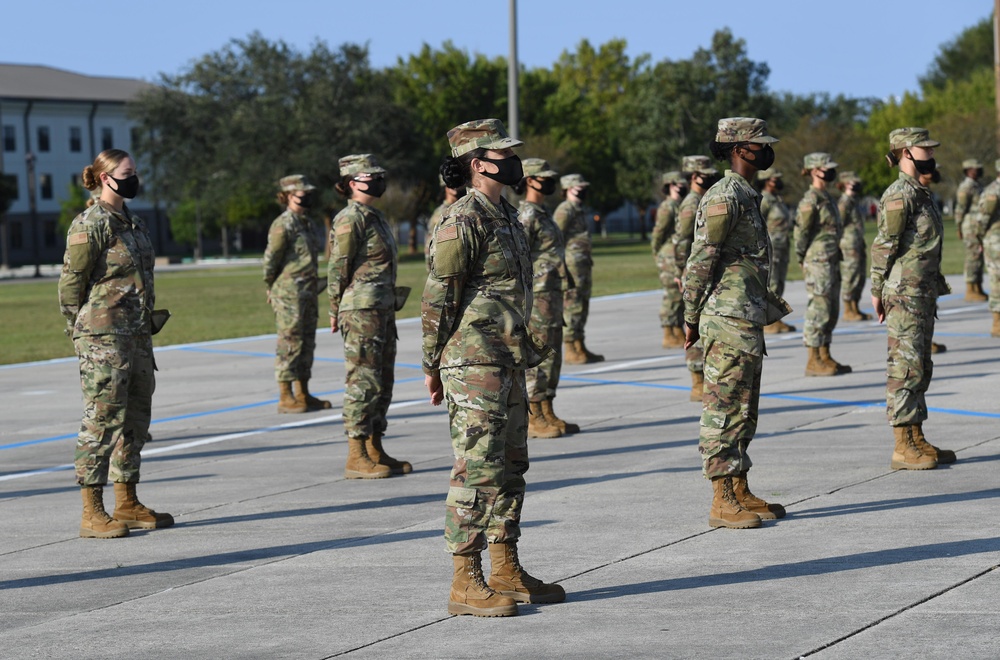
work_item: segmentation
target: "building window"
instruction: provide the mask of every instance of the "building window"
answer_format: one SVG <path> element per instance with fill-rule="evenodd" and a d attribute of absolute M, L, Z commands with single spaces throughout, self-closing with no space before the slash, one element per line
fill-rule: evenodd
<path fill-rule="evenodd" d="M 131 143 L 129 147 L 130 150 L 137 150 L 141 139 L 141 134 L 137 126 L 130 129 L 130 135 Z"/>
<path fill-rule="evenodd" d="M 10 238 L 10 245 L 12 249 L 19 249 L 23 248 L 23 231 L 21 222 L 13 221 L 9 222 Z"/>
<path fill-rule="evenodd" d="M 19 199 L 19 183 L 17 175 L 11 174 L 2 174 L 0 177 L 6 178 L 6 186 L 9 190 L 10 196 L 9 200 L 14 201 Z"/>
<path fill-rule="evenodd" d="M 12 152 L 16 151 L 16 134 L 15 127 L 11 125 L 3 125 L 3 148 L 5 152 Z"/>
<path fill-rule="evenodd" d="M 71 152 L 78 153 L 82 151 L 82 133 L 80 127 L 74 126 L 70 128 L 69 147 Z"/>
<path fill-rule="evenodd" d="M 52 174 L 41 174 L 39 177 L 39 186 L 41 199 L 48 200 L 52 199 L 53 195 L 53 191 Z"/>
<path fill-rule="evenodd" d="M 39 126 L 37 130 L 38 152 L 50 152 L 50 134 L 49 127 L 45 126 Z"/>
<path fill-rule="evenodd" d="M 102 127 L 101 132 L 102 150 L 107 150 L 113 148 L 113 132 L 112 128 L 108 127 Z"/>
<path fill-rule="evenodd" d="M 43 224 L 43 243 L 45 247 L 54 247 L 56 244 L 57 226 L 55 220 L 46 220 Z"/>
<path fill-rule="evenodd" d="M 75 174 L 71 174 L 71 184 L 76 187 L 81 185 L 80 182 L 80 176 L 81 175 L 73 173 Z"/>

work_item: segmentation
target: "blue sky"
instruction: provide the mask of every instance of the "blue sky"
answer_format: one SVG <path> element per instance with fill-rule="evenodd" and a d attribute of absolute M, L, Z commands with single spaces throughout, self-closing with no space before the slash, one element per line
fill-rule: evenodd
<path fill-rule="evenodd" d="M 584 38 L 597 45 L 615 37 L 626 38 L 631 56 L 648 53 L 655 59 L 683 59 L 709 43 L 714 30 L 727 26 L 747 43 L 750 58 L 770 65 L 769 88 L 803 94 L 815 92 L 884 98 L 917 89 L 917 78 L 926 70 L 941 45 L 992 12 L 990 0 L 839 0 L 834 2 L 693 0 L 519 0 L 519 60 L 529 67 L 549 65 Z M 159 72 L 178 73 L 197 57 L 257 30 L 270 40 L 281 39 L 304 51 L 319 38 L 334 47 L 345 41 L 368 44 L 374 66 L 389 66 L 427 43 L 436 46 L 449 39 L 465 50 L 493 55 L 507 54 L 507 0 L 386 0 L 372 2 L 332 0 L 200 0 L 184 0 L 81 3 L 69 0 L 23 0 L 6 2 L 1 9 L 0 62 L 47 65 L 88 74 L 156 79 Z"/>

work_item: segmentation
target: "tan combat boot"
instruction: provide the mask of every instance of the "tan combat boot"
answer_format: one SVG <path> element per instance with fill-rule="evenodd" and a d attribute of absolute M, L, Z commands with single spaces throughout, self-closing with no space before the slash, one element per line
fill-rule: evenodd
<path fill-rule="evenodd" d="M 771 520 L 785 517 L 786 511 L 782 505 L 775 503 L 768 503 L 756 496 L 750 491 L 746 472 L 733 476 L 733 488 L 736 499 L 743 508 L 758 515 L 763 520 Z"/>
<path fill-rule="evenodd" d="M 934 458 L 921 452 L 914 438 L 914 426 L 893 426 L 895 445 L 891 461 L 891 469 L 898 470 L 920 470 L 936 468 L 937 462 Z"/>
<path fill-rule="evenodd" d="M 943 353 L 947 351 L 947 347 L 943 344 L 939 344 L 932 341 L 931 344 L 931 353 L 934 354 Z"/>
<path fill-rule="evenodd" d="M 993 321 L 991 331 L 991 336 L 995 338 L 1000 337 L 1000 312 L 993 312 Z"/>
<path fill-rule="evenodd" d="M 709 526 L 714 527 L 724 527 L 737 529 L 756 528 L 761 526 L 761 519 L 758 515 L 743 508 L 736 498 L 734 491 L 733 478 L 728 476 L 712 478 L 712 483 L 714 495 L 710 511 Z"/>
<path fill-rule="evenodd" d="M 686 342 L 686 337 L 685 332 L 683 327 L 678 326 L 674 328 L 674 332 L 677 339 L 678 347 L 682 348 Z"/>
<path fill-rule="evenodd" d="M 541 407 L 541 402 L 529 402 L 528 419 L 528 437 L 537 438 L 555 438 L 560 437 L 562 433 L 559 428 L 551 424 L 544 414 Z"/>
<path fill-rule="evenodd" d="M 376 464 L 367 454 L 366 445 L 371 438 L 348 438 L 348 446 L 349 452 L 344 474 L 346 479 L 375 479 L 389 477 L 392 472 L 388 466 Z"/>
<path fill-rule="evenodd" d="M 693 402 L 702 402 L 703 398 L 704 376 L 703 372 L 691 372 L 692 384 L 689 400 Z"/>
<path fill-rule="evenodd" d="M 159 513 L 145 506 L 137 499 L 135 483 L 121 483 L 115 482 L 114 489 L 116 504 L 113 517 L 122 522 L 130 529 L 156 529 L 169 527 L 174 524 L 174 519 L 170 513 Z"/>
<path fill-rule="evenodd" d="M 553 407 L 553 398 L 549 398 L 541 401 L 541 409 L 543 414 L 550 425 L 558 428 L 563 435 L 579 433 L 580 429 L 579 425 L 561 420 L 555 413 Z"/>
<path fill-rule="evenodd" d="M 103 539 L 125 537 L 129 535 L 129 529 L 125 523 L 114 519 L 106 513 L 103 503 L 103 486 L 82 486 L 81 490 L 83 510 L 79 536 L 83 538 L 98 538 Z"/>
<path fill-rule="evenodd" d="M 840 375 L 850 373 L 852 373 L 852 367 L 841 364 L 831 357 L 829 345 L 819 347 L 819 355 L 821 360 L 825 363 L 833 365 L 836 375 Z"/>
<path fill-rule="evenodd" d="M 555 584 L 548 584 L 528 574 L 519 563 L 516 540 L 500 543 L 492 543 L 488 544 L 491 563 L 491 574 L 487 583 L 490 588 L 518 602 L 537 604 L 557 603 L 565 601 L 565 592 L 562 586 Z"/>
<path fill-rule="evenodd" d="M 785 323 L 781 319 L 763 327 L 764 334 L 778 334 L 794 332 L 796 327 Z"/>
<path fill-rule="evenodd" d="M 587 363 L 587 359 L 586 355 L 578 351 L 577 343 L 574 339 L 570 341 L 565 341 L 563 345 L 563 359 L 566 364 L 583 364 Z"/>
<path fill-rule="evenodd" d="M 331 402 L 314 397 L 309 393 L 307 380 L 295 381 L 297 386 L 296 402 L 300 405 L 305 404 L 308 411 L 314 411 L 333 408 Z"/>
<path fill-rule="evenodd" d="M 819 347 L 807 347 L 808 353 L 808 359 L 805 371 L 805 376 L 809 377 L 813 376 L 820 377 L 833 376 L 837 374 L 836 367 L 822 360 Z"/>
<path fill-rule="evenodd" d="M 662 348 L 667 349 L 682 348 L 684 343 L 682 332 L 681 337 L 679 340 L 677 333 L 678 328 L 675 326 L 663 326 L 663 333 Z"/>
<path fill-rule="evenodd" d="M 412 465 L 406 461 L 400 461 L 388 455 L 384 450 L 382 444 L 382 434 L 375 432 L 371 438 L 366 439 L 365 444 L 366 453 L 373 462 L 379 465 L 388 467 L 393 475 L 406 474 L 412 472 Z"/>
<path fill-rule="evenodd" d="M 469 615 L 486 617 L 517 616 L 517 605 L 514 599 L 500 594 L 488 586 L 483 578 L 481 554 L 477 552 L 471 555 L 453 555 L 454 570 L 448 607 L 449 614 L 458 615 Z"/>
<path fill-rule="evenodd" d="M 957 459 L 955 452 L 951 450 L 938 448 L 927 441 L 922 430 L 922 424 L 917 424 L 913 426 L 913 438 L 914 442 L 918 448 L 924 455 L 932 457 L 938 465 L 954 463 Z"/>
<path fill-rule="evenodd" d="M 604 356 L 590 352 L 585 345 L 583 339 L 576 340 L 577 347 L 577 351 L 585 356 L 586 360 L 586 363 L 593 363 L 600 362 L 605 360 Z"/>
<path fill-rule="evenodd" d="M 970 302 L 984 302 L 989 299 L 982 291 L 980 283 L 971 282 L 967 282 L 965 301 Z"/>
<path fill-rule="evenodd" d="M 859 314 L 856 310 L 856 302 L 845 300 L 843 303 L 843 321 L 858 321 L 862 320 Z"/>
<path fill-rule="evenodd" d="M 287 413 L 291 414 L 304 413 L 308 410 L 305 402 L 299 402 L 292 391 L 292 383 L 289 381 L 280 381 L 279 386 L 280 396 L 278 404 L 278 413 Z"/>

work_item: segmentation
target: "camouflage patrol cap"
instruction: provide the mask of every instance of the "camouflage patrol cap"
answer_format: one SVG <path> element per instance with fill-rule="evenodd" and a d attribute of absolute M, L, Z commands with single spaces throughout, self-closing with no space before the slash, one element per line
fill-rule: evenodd
<path fill-rule="evenodd" d="M 511 138 L 500 120 L 491 118 L 471 121 L 462 124 L 448 131 L 447 135 L 452 151 L 453 157 L 458 157 L 475 149 L 480 148 L 491 150 L 500 150 L 524 145 L 522 141 Z"/>
<path fill-rule="evenodd" d="M 575 187 L 584 186 L 588 186 L 591 184 L 585 180 L 581 174 L 568 174 L 560 178 L 560 185 L 563 190 L 567 190 Z"/>
<path fill-rule="evenodd" d="M 889 137 L 890 149 L 893 150 L 912 147 L 936 147 L 940 145 L 940 142 L 930 139 L 928 130 L 923 128 L 915 127 L 896 128 L 890 132 Z"/>
<path fill-rule="evenodd" d="M 847 184 L 848 183 L 860 183 L 861 179 L 852 171 L 844 171 L 839 174 L 838 177 L 839 182 Z"/>
<path fill-rule="evenodd" d="M 706 175 L 714 175 L 718 174 L 718 170 L 714 166 L 712 162 L 707 156 L 699 155 L 693 155 L 691 156 L 685 156 L 682 160 L 682 172 L 686 174 L 694 173 L 698 173 Z"/>
<path fill-rule="evenodd" d="M 662 174 L 662 185 L 675 184 L 682 184 L 686 183 L 684 177 L 680 171 L 672 171 Z"/>
<path fill-rule="evenodd" d="M 804 168 L 809 170 L 817 168 L 822 169 L 834 169 L 838 167 L 838 164 L 832 160 L 830 154 L 823 152 L 814 152 L 804 156 Z"/>
<path fill-rule="evenodd" d="M 783 176 L 782 172 L 778 170 L 772 168 L 766 170 L 758 171 L 756 176 L 758 181 L 766 181 L 772 179 L 782 178 Z"/>
<path fill-rule="evenodd" d="M 967 159 L 962 161 L 962 170 L 973 169 L 982 169 L 983 167 L 982 163 L 977 159 Z"/>
<path fill-rule="evenodd" d="M 753 142 L 763 144 L 778 142 L 778 139 L 768 134 L 766 121 L 758 118 L 742 117 L 732 117 L 719 120 L 716 138 L 716 142 L 725 143 Z"/>
<path fill-rule="evenodd" d="M 373 174 L 386 173 L 385 169 L 379 166 L 372 154 L 353 154 L 341 158 L 339 161 L 339 168 L 340 176 L 354 176 L 362 174 Z"/>
<path fill-rule="evenodd" d="M 302 191 L 308 191 L 315 190 L 315 186 L 311 185 L 305 175 L 298 174 L 294 174 L 283 177 L 279 180 L 279 187 L 282 192 Z"/>
<path fill-rule="evenodd" d="M 552 178 L 558 176 L 558 173 L 551 168 L 546 160 L 538 158 L 529 158 L 522 161 L 523 174 L 525 177 Z"/>

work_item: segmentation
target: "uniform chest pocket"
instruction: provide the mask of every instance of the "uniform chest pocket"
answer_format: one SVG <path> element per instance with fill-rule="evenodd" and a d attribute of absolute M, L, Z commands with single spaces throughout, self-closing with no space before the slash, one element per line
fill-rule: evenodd
<path fill-rule="evenodd" d="M 120 275 L 132 273 L 136 270 L 136 264 L 132 255 L 137 249 L 131 236 L 126 234 L 115 234 L 111 236 L 108 248 L 106 254 L 106 261 L 107 269 L 109 274 Z"/>
<path fill-rule="evenodd" d="M 928 212 L 926 208 L 922 208 L 914 220 L 916 233 L 921 240 L 927 240 L 933 238 L 937 232 L 936 224 L 932 215 Z"/>
<path fill-rule="evenodd" d="M 517 256 L 515 252 L 515 238 L 509 227 L 499 222 L 493 222 L 489 227 L 489 247 L 483 263 L 484 275 L 505 276 L 511 277 L 516 275 L 518 268 Z"/>

